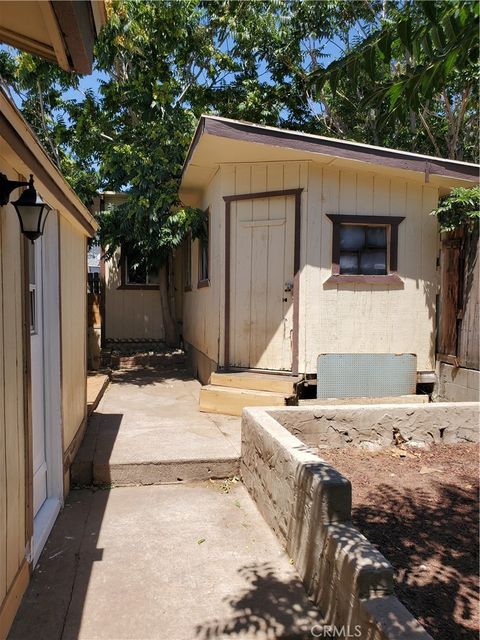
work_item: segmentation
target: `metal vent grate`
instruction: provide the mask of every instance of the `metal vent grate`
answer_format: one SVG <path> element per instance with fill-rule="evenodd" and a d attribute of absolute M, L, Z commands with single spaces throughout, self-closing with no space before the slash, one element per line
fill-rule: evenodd
<path fill-rule="evenodd" d="M 413 394 L 416 390 L 416 354 L 321 354 L 317 361 L 317 398 L 375 397 L 395 396 Z"/>

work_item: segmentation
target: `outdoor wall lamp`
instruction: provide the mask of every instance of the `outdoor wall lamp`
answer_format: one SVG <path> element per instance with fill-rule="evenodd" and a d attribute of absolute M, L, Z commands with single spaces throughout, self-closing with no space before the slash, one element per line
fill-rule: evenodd
<path fill-rule="evenodd" d="M 27 182 L 9 180 L 5 175 L 0 173 L 0 205 L 8 204 L 10 193 L 15 189 L 22 186 L 28 186 L 16 201 L 12 201 L 18 216 L 22 233 L 32 242 L 43 234 L 46 219 L 51 208 L 40 196 L 34 188 L 33 174 L 30 174 L 30 180 Z"/>

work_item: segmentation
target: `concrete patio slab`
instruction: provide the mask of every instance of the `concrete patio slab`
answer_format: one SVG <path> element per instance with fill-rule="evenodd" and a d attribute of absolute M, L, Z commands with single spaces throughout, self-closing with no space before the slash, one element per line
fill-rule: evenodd
<path fill-rule="evenodd" d="M 198 399 L 201 386 L 186 370 L 182 363 L 165 368 L 146 368 L 117 371 L 113 373 L 111 382 L 90 421 L 86 436 L 72 470 L 72 479 L 78 484 L 112 484 L 120 486 L 135 484 L 154 484 L 230 477 L 239 473 L 240 443 L 240 418 L 201 413 L 198 408 Z"/>
<path fill-rule="evenodd" d="M 322 623 L 318 611 L 307 598 L 299 578 L 273 533 L 263 520 L 242 484 L 207 481 L 199 484 L 115 488 L 110 490 L 76 490 L 71 493 L 40 559 L 9 636 L 9 640 L 169 640 L 309 638 L 312 625 Z"/>

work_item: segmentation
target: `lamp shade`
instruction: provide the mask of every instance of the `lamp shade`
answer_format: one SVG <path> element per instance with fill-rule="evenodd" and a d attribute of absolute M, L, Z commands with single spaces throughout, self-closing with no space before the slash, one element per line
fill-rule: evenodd
<path fill-rule="evenodd" d="M 46 219 L 51 208 L 48 204 L 44 202 L 33 186 L 33 175 L 30 175 L 30 179 L 27 187 L 16 201 L 12 201 L 19 219 L 22 233 L 32 242 L 43 234 Z"/>

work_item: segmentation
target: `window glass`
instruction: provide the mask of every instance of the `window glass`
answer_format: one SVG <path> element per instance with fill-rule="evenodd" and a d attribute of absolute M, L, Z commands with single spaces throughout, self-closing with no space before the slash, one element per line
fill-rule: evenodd
<path fill-rule="evenodd" d="M 387 275 L 387 231 L 386 226 L 374 226 L 341 224 L 340 229 L 340 249 L 339 268 L 340 274 L 359 275 Z"/>
<path fill-rule="evenodd" d="M 359 267 L 358 254 L 340 253 L 340 273 L 349 274 L 359 274 Z"/>
<path fill-rule="evenodd" d="M 208 210 L 205 214 L 204 224 L 201 235 L 199 239 L 199 281 L 209 281 L 209 214 Z"/>
<path fill-rule="evenodd" d="M 366 231 L 367 235 L 367 243 L 368 247 L 373 248 L 386 248 L 387 244 L 387 236 L 385 227 L 367 227 Z"/>
<path fill-rule="evenodd" d="M 357 251 L 363 249 L 365 242 L 365 227 L 357 225 L 342 225 L 340 229 L 340 251 Z"/>
<path fill-rule="evenodd" d="M 360 273 L 368 275 L 382 275 L 386 274 L 386 252 L 381 250 L 379 251 L 366 251 L 361 253 L 360 258 Z"/>
<path fill-rule="evenodd" d="M 125 268 L 125 284 L 129 285 L 154 285 L 159 283 L 159 268 L 149 269 L 148 270 L 145 258 L 138 252 L 131 250 L 127 252 L 124 252 Z"/>

